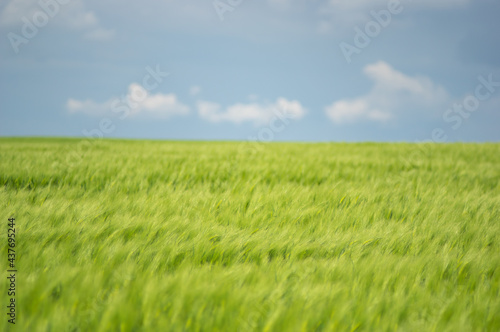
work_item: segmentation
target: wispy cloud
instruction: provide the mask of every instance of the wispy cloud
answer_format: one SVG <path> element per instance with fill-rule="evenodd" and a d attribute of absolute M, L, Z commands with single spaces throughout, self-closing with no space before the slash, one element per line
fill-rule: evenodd
<path fill-rule="evenodd" d="M 223 110 L 220 104 L 207 101 L 199 101 L 197 105 L 199 116 L 207 121 L 216 123 L 223 122 L 230 122 L 238 124 L 245 122 L 250 122 L 256 125 L 262 125 L 266 124 L 278 113 L 285 113 L 290 117 L 296 119 L 302 118 L 306 113 L 306 109 L 296 100 L 290 101 L 284 98 L 279 98 L 273 103 L 264 104 L 256 103 L 248 103 L 250 104 L 239 103 L 232 105 Z"/>
<path fill-rule="evenodd" d="M 196 85 L 192 86 L 191 86 L 189 90 L 189 94 L 192 96 L 195 96 L 199 94 L 200 93 L 201 93 L 202 88 Z"/>
<path fill-rule="evenodd" d="M 364 70 L 365 75 L 374 81 L 374 85 L 369 93 L 361 97 L 336 101 L 325 109 L 326 114 L 333 122 L 338 124 L 347 123 L 365 120 L 384 122 L 395 117 L 402 112 L 415 110 L 418 107 L 431 110 L 442 105 L 449 100 L 448 94 L 443 87 L 435 84 L 428 78 L 420 76 L 412 77 L 406 75 L 394 69 L 385 62 L 382 61 L 366 66 Z"/>
<path fill-rule="evenodd" d="M 179 101 L 174 93 L 166 94 L 159 93 L 155 94 L 151 94 L 143 87 L 136 83 L 132 83 L 129 87 L 127 95 L 123 98 L 113 98 L 103 102 L 96 102 L 92 100 L 78 100 L 70 98 L 66 104 L 67 111 L 71 113 L 81 113 L 93 116 L 102 116 L 112 112 L 126 114 L 132 117 L 145 117 L 162 119 L 166 119 L 178 115 L 185 115 L 189 113 L 189 107 Z"/>

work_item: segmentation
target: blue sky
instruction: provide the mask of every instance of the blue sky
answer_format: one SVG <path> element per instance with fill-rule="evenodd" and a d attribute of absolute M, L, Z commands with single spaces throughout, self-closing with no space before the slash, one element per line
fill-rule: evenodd
<path fill-rule="evenodd" d="M 0 3 L 0 136 L 81 136 L 166 139 L 293 141 L 500 141 L 500 2 L 491 0 L 353 0 L 349 1 L 281 0 L 162 0 L 129 1 L 35 0 L 9 0 Z"/>

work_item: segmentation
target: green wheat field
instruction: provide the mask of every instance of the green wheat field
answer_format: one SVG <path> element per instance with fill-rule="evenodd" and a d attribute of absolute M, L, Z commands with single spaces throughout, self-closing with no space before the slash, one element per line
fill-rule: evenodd
<path fill-rule="evenodd" d="M 23 138 L 1 138 L 0 143 L 0 200 L 2 224 L 2 294 L 4 313 L 0 326 L 3 331 L 433 331 L 500 331 L 500 144 L 294 143 L 190 142 Z M 16 217 L 16 325 L 8 324 L 7 233 L 8 217 Z"/>

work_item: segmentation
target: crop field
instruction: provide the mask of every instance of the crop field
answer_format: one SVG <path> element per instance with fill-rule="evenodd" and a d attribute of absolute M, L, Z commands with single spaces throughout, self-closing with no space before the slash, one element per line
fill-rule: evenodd
<path fill-rule="evenodd" d="M 1 138 L 0 143 L 0 200 L 2 224 L 2 306 L 7 313 L 7 218 L 16 218 L 16 326 L 9 325 L 4 312 L 0 329 L 16 331 L 432 331 L 500 331 L 500 144 L 296 143 L 187 142 L 21 138 Z"/>

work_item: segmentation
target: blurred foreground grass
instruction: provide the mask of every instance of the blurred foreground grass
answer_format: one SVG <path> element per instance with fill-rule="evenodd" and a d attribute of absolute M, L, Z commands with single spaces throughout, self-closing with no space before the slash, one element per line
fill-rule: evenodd
<path fill-rule="evenodd" d="M 18 286 L 16 331 L 435 331 L 500 331 L 500 144 L 417 145 L 413 144 L 250 144 L 219 142 L 179 142 L 106 140 L 89 142 L 73 139 L 0 139 L 0 203 L 4 227 L 2 259 L 7 264 L 7 217 L 16 216 Z M 4 276 L 1 290 L 7 306 L 7 282 Z M 5 314 L 0 326 L 9 328 Z"/>

